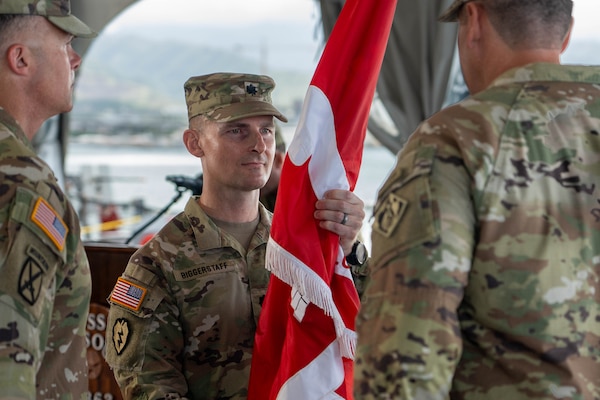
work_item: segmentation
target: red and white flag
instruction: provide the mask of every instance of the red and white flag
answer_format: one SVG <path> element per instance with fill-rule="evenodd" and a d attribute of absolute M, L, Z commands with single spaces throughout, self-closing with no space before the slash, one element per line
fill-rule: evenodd
<path fill-rule="evenodd" d="M 306 95 L 300 120 L 284 162 L 267 252 L 266 266 L 272 273 L 255 338 L 248 400 L 284 399 L 304 400 L 323 399 L 352 399 L 353 362 L 356 343 L 355 321 L 359 308 L 359 299 L 336 234 L 321 229 L 313 216 L 316 201 L 331 189 L 353 190 L 359 174 L 370 109 L 396 6 L 397 0 L 347 0 L 328 40 Z"/>

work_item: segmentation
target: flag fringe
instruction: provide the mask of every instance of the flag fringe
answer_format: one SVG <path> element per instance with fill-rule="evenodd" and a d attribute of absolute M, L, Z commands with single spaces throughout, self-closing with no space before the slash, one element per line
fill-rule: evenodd
<path fill-rule="evenodd" d="M 330 286 L 322 280 L 322 278 L 300 260 L 287 251 L 281 246 L 270 236 L 266 254 L 266 269 L 290 286 L 298 290 L 304 299 L 320 308 L 327 316 L 331 317 L 334 323 L 337 339 L 340 345 L 341 355 L 346 358 L 354 360 L 357 338 L 356 332 L 346 327 L 333 299 Z"/>

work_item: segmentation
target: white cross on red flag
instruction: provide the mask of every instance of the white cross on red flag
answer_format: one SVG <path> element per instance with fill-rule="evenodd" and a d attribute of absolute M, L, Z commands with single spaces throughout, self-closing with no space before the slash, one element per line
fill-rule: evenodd
<path fill-rule="evenodd" d="M 267 251 L 266 266 L 272 273 L 255 338 L 248 400 L 282 399 L 299 400 L 328 399 L 352 399 L 353 362 L 356 343 L 355 321 L 359 308 L 359 299 L 337 235 L 321 229 L 313 216 L 316 201 L 331 189 L 354 190 L 359 173 L 369 114 L 395 11 L 397 0 L 347 0 L 330 35 L 307 92 L 301 117 L 284 162 Z"/>

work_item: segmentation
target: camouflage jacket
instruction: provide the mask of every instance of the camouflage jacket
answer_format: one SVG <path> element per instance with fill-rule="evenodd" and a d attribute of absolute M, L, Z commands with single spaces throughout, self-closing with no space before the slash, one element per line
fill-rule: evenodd
<path fill-rule="evenodd" d="M 359 339 L 355 375 L 355 391 L 357 399 L 462 399 L 466 400 L 577 399 L 600 399 L 600 67 L 536 64 L 508 71 L 484 91 L 442 111 L 420 125 L 399 155 L 394 169 L 378 193 L 372 232 L 371 282 L 367 290 L 357 323 Z"/>
<path fill-rule="evenodd" d="M 0 334 L 0 390 L 3 397 L 38 399 L 84 399 L 88 390 L 86 348 L 86 327 L 91 291 L 90 271 L 86 255 L 81 241 L 78 217 L 60 188 L 52 171 L 34 152 L 29 141 L 13 118 L 0 108 L 0 173 L 1 179 L 0 204 Z"/>
<path fill-rule="evenodd" d="M 194 196 L 188 202 L 184 210 L 132 256 L 122 276 L 111 293 L 107 335 L 107 359 L 126 399 L 157 399 L 186 397 L 192 399 L 246 399 L 256 325 L 270 275 L 264 267 L 266 246 L 270 231 L 271 215 L 260 205 L 260 221 L 247 252 L 234 238 L 217 227 L 203 211 Z"/>

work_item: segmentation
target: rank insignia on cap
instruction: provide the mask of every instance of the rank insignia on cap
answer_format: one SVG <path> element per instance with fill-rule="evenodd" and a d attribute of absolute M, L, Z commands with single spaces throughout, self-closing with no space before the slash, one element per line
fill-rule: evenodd
<path fill-rule="evenodd" d="M 147 289 L 134 284 L 123 278 L 119 277 L 110 297 L 110 300 L 134 311 L 138 311 L 146 294 Z"/>
<path fill-rule="evenodd" d="M 68 229 L 66 225 L 57 213 L 47 201 L 40 197 L 37 201 L 31 215 L 31 219 L 39 228 L 43 230 L 51 241 L 55 244 L 59 251 L 63 250 Z"/>
<path fill-rule="evenodd" d="M 255 95 L 258 93 L 258 84 L 249 82 L 245 82 L 246 92 L 249 94 L 254 96 Z"/>

